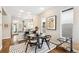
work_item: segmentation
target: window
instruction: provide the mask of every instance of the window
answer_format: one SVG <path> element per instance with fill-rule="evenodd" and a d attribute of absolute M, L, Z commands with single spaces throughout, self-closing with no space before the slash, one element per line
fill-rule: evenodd
<path fill-rule="evenodd" d="M 67 10 L 63 12 L 61 12 L 61 16 L 60 25 L 60 37 L 71 37 L 72 36 L 72 32 L 73 20 L 73 9 L 69 10 L 71 9 Z"/>

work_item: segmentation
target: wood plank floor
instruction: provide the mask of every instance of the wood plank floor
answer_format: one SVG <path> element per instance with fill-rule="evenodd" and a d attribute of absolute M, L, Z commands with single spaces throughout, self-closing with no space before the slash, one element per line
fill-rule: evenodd
<path fill-rule="evenodd" d="M 2 42 L 2 48 L 0 52 L 1 53 L 8 53 L 9 51 L 9 50 L 11 43 L 11 39 L 9 38 L 7 39 L 3 39 Z"/>
<path fill-rule="evenodd" d="M 54 49 L 49 52 L 50 53 L 70 53 L 62 47 L 58 47 Z"/>
<path fill-rule="evenodd" d="M 11 45 L 11 39 L 6 39 L 1 42 L 3 42 L 2 46 L 3 45 L 1 52 L 2 53 L 8 53 L 9 51 L 9 49 Z M 57 47 L 59 48 L 56 48 L 52 50 L 49 52 L 47 53 L 67 53 L 69 52 L 62 47 Z M 23 42 L 18 42 L 21 43 Z"/>

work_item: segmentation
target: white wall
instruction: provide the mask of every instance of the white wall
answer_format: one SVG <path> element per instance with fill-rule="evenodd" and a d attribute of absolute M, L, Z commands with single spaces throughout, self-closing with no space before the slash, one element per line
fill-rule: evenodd
<path fill-rule="evenodd" d="M 40 22 L 40 17 L 41 16 L 37 15 L 33 17 L 33 23 L 34 29 L 37 25 L 39 28 L 40 31 L 40 25 L 41 27 Z"/>
<path fill-rule="evenodd" d="M 7 15 L 4 15 L 2 16 L 3 28 L 2 27 L 3 31 L 2 36 L 3 34 L 2 38 L 4 39 L 11 38 L 11 16 Z M 5 27 L 5 24 L 9 25 L 7 26 L 9 27 Z"/>
<path fill-rule="evenodd" d="M 79 7 L 75 7 L 74 10 L 74 20 L 73 23 L 74 21 L 73 30 L 73 48 L 79 52 Z"/>
<path fill-rule="evenodd" d="M 2 47 L 2 13 L 0 13 L 0 50 Z M 1 7 L 0 6 L 0 11 L 2 11 Z"/>
<path fill-rule="evenodd" d="M 47 19 L 48 17 L 56 15 L 57 16 L 56 23 L 56 30 L 47 30 L 46 28 L 46 33 L 51 35 L 52 37 L 51 41 L 55 43 L 57 43 L 57 38 L 61 37 L 60 36 L 60 9 L 54 8 L 50 8 L 52 9 L 47 10 L 40 15 L 44 17 Z"/>

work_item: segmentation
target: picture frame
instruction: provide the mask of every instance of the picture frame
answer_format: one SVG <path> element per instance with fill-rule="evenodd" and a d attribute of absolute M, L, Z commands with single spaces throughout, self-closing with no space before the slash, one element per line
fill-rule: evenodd
<path fill-rule="evenodd" d="M 48 30 L 56 30 L 56 17 L 57 19 L 56 15 L 52 16 L 51 16 L 47 18 L 46 22 L 46 26 Z"/>

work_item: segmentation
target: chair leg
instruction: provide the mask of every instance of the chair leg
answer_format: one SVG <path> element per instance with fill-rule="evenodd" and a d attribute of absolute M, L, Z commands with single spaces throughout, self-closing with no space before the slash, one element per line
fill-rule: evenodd
<path fill-rule="evenodd" d="M 35 48 L 35 54 L 37 49 L 37 44 Z"/>
<path fill-rule="evenodd" d="M 25 52 L 27 52 L 28 46 L 28 42 L 26 48 Z"/>
<path fill-rule="evenodd" d="M 50 49 L 49 44 L 49 43 L 45 38 L 45 41 L 49 49 Z"/>

